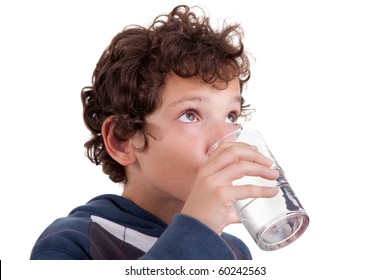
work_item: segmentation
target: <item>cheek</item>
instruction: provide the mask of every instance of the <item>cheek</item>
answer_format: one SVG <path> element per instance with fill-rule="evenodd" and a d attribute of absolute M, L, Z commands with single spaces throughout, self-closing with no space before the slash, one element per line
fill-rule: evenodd
<path fill-rule="evenodd" d="M 159 177 L 166 187 L 177 188 L 186 188 L 191 186 L 200 167 L 204 161 L 204 156 L 201 151 L 194 145 L 189 144 L 186 142 L 177 141 L 169 143 L 160 142 L 159 148 L 155 150 L 153 164 L 155 167 L 155 175 Z M 157 148 L 157 144 L 156 146 L 153 148 Z"/>
<path fill-rule="evenodd" d="M 175 178 L 187 177 L 194 176 L 198 169 L 201 162 L 201 157 L 198 151 L 189 145 L 174 145 L 176 146 L 166 147 L 163 152 L 160 159 L 162 163 L 162 168 L 169 174 Z"/>

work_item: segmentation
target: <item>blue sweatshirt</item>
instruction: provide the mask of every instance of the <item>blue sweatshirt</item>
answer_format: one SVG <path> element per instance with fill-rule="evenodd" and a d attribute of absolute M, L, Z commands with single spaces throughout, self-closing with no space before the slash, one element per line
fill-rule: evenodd
<path fill-rule="evenodd" d="M 190 259 L 203 260 L 215 259 L 219 260 L 238 259 L 252 259 L 249 250 L 241 240 L 225 232 L 220 236 L 198 220 L 183 214 L 176 214 L 171 224 L 167 224 L 138 206 L 126 198 L 116 195 L 102 195 L 93 199 L 86 204 L 76 208 L 67 216 L 56 220 L 41 234 L 32 250 L 31 259 L 42 259 L 46 260 L 53 259 L 61 260 L 70 259 L 76 260 L 89 259 L 142 259 L 169 260 Z"/>

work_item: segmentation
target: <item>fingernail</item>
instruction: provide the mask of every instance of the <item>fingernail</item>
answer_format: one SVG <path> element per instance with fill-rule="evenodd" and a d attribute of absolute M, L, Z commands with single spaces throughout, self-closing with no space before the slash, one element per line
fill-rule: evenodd
<path fill-rule="evenodd" d="M 273 160 L 269 159 L 271 158 L 265 157 L 267 161 L 269 166 L 272 166 L 273 164 Z"/>
<path fill-rule="evenodd" d="M 274 169 L 272 169 L 272 171 L 275 177 L 279 177 L 280 175 L 279 171 Z"/>
<path fill-rule="evenodd" d="M 254 145 L 250 145 L 250 148 L 253 150 L 258 151 L 258 147 Z"/>

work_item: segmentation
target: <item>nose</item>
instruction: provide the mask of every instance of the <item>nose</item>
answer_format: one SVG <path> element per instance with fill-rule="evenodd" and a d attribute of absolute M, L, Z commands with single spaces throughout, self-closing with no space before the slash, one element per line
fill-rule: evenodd
<path fill-rule="evenodd" d="M 210 152 L 210 149 L 214 148 L 214 145 L 222 138 L 228 134 L 233 132 L 239 129 L 239 127 L 234 125 L 228 124 L 224 123 L 226 124 L 220 125 L 214 125 L 209 128 L 209 136 L 207 142 L 206 153 Z"/>

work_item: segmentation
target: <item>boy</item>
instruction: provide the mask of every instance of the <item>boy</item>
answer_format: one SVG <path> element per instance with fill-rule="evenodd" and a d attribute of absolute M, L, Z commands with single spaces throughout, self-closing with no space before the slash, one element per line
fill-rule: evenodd
<path fill-rule="evenodd" d="M 255 186 L 233 186 L 231 182 L 245 175 L 260 176 L 269 179 L 277 179 L 278 172 L 270 169 L 271 162 L 251 146 L 241 143 L 223 143 L 211 153 L 207 154 L 210 147 L 222 136 L 239 128 L 238 119 L 246 109 L 241 93 L 250 76 L 249 62 L 244 50 L 238 25 L 225 26 L 221 31 L 212 30 L 207 17 L 196 15 L 188 6 L 177 6 L 169 14 L 157 17 L 149 28 L 129 26 L 116 36 L 101 57 L 93 74 L 92 86 L 82 89 L 83 116 L 86 126 L 91 132 L 91 139 L 85 143 L 88 158 L 97 165 L 101 164 L 104 171 L 112 181 L 123 184 L 123 195 L 102 195 L 75 209 L 66 217 L 58 219 L 43 232 L 32 250 L 31 259 L 251 259 L 250 251 L 241 240 L 222 231 L 226 226 L 239 220 L 233 207 L 237 200 L 255 197 L 271 197 L 277 194 L 278 189 Z"/>

